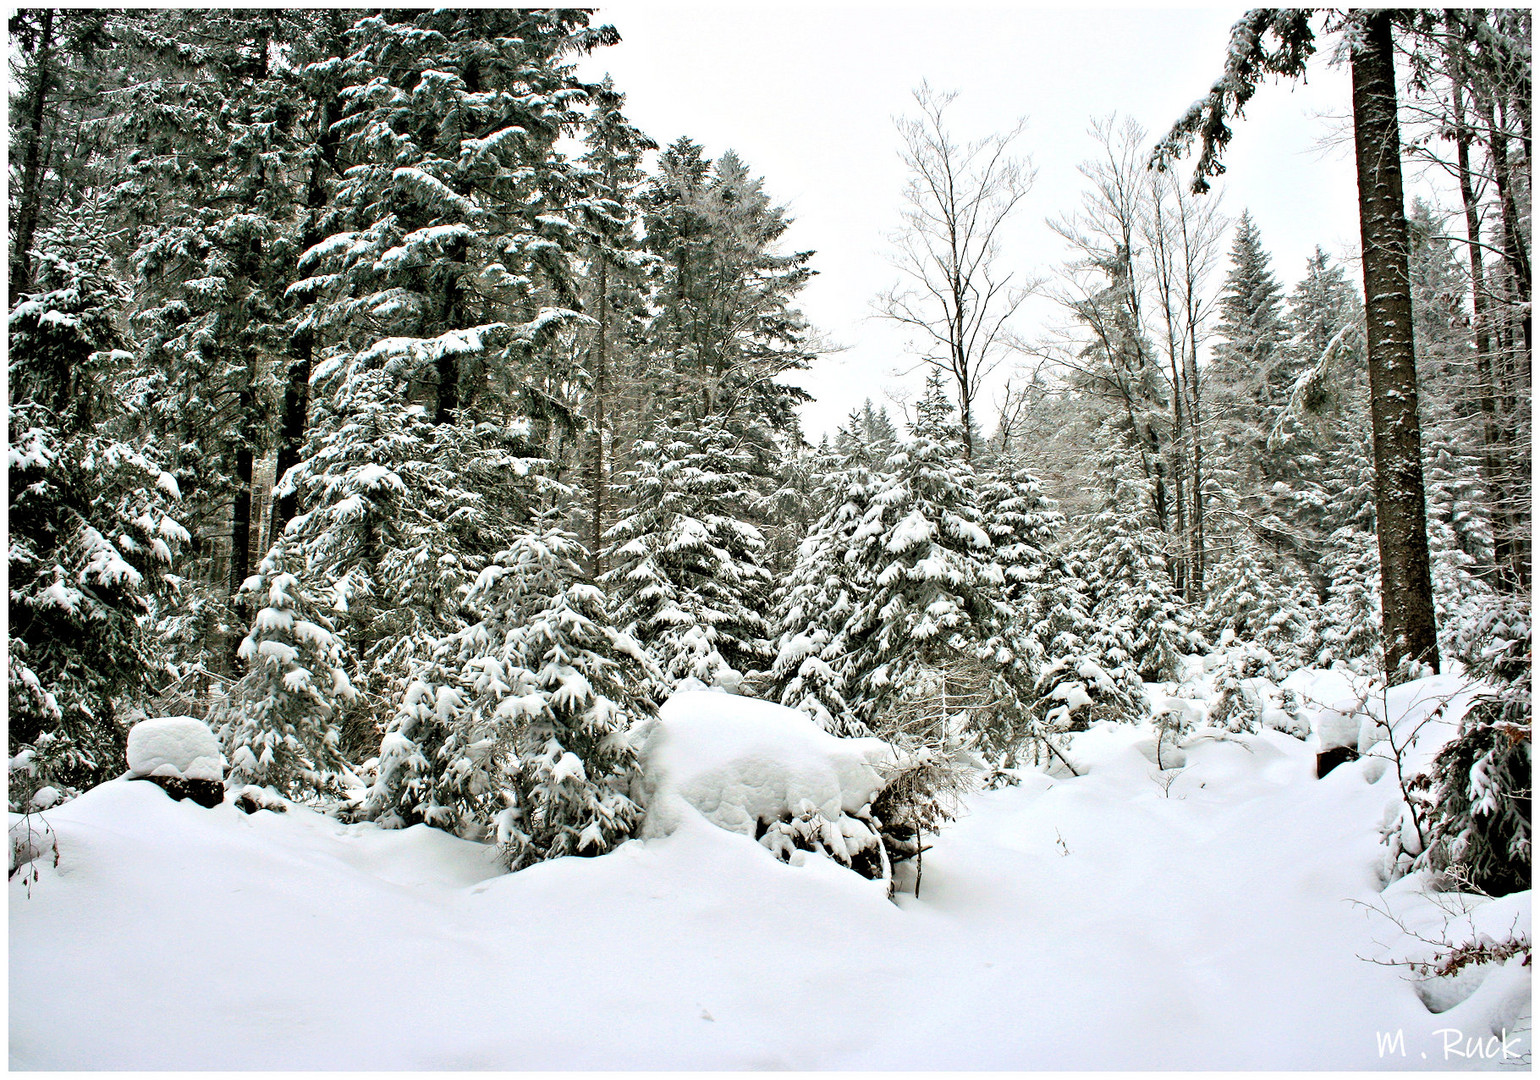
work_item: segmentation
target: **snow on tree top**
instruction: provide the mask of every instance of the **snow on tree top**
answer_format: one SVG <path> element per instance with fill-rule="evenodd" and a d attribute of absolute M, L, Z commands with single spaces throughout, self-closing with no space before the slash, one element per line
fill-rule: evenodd
<path fill-rule="evenodd" d="M 201 721 L 189 716 L 150 718 L 130 728 L 127 740 L 127 760 L 133 777 L 168 776 L 192 780 L 221 781 L 224 774 L 224 760 L 213 732 Z"/>
<path fill-rule="evenodd" d="M 875 738 L 841 739 L 824 732 L 802 712 L 771 703 L 714 691 L 692 691 L 673 694 L 660 710 L 658 720 L 648 733 L 640 753 L 648 814 L 642 831 L 645 836 L 667 835 L 680 825 L 687 805 L 721 828 L 753 837 L 759 821 L 780 820 L 810 802 L 832 821 L 843 812 L 856 813 L 872 800 L 885 782 L 878 766 L 896 760 L 892 747 Z"/>

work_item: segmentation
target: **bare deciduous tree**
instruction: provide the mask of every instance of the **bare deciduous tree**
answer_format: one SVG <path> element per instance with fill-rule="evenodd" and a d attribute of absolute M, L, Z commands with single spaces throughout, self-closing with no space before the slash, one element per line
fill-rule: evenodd
<path fill-rule="evenodd" d="M 896 120 L 903 145 L 901 156 L 911 175 L 904 191 L 903 226 L 891 237 L 895 250 L 892 261 L 902 278 L 875 301 L 878 314 L 914 332 L 914 344 L 925 364 L 949 373 L 956 382 L 967 454 L 973 456 L 974 407 L 985 379 L 1014 348 L 1007 325 L 1035 285 L 1003 267 L 999 249 L 1002 230 L 1029 192 L 1035 175 L 1030 159 L 1010 153 L 1025 126 L 1024 117 L 1008 131 L 960 144 L 948 128 L 945 115 L 957 94 L 936 92 L 924 83 L 914 94 L 920 115 Z"/>

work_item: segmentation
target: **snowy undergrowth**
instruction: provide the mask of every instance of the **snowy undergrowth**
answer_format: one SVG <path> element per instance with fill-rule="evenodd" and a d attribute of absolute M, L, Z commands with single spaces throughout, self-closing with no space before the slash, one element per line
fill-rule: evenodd
<path fill-rule="evenodd" d="M 1529 927 L 1529 894 L 1492 901 L 1467 896 L 1454 919 L 1408 878 L 1385 890 L 1378 825 L 1399 799 L 1392 770 L 1368 756 L 1314 779 L 1316 739 L 1199 729 L 1183 738 L 1180 769 L 1155 767 L 1155 726 L 1095 724 L 1068 745 L 1081 778 L 1022 770 L 1020 786 L 971 795 L 965 817 L 934 839 L 919 900 L 819 858 L 788 866 L 749 836 L 690 812 L 598 859 L 560 858 L 507 876 L 490 849 L 421 826 L 398 831 L 338 823 L 296 805 L 283 814 L 176 803 L 148 782 L 113 781 L 47 813 L 61 856 L 39 860 L 30 898 L 19 879 L 11 884 L 11 1067 L 16 1068 L 647 1068 L 912 1069 L 1117 1067 L 1398 1068 L 1505 1064 L 1447 1056 L 1448 1030 L 1488 1042 L 1495 1028 L 1528 1055 L 1530 970 L 1517 959 L 1469 966 L 1452 979 L 1428 978 L 1408 968 L 1422 939 L 1441 940 Z M 846 792 L 810 755 L 803 786 Z M 764 706 L 723 695 L 697 695 L 726 715 Z M 676 753 L 674 790 L 690 786 L 688 765 L 713 754 Z M 748 783 L 776 805 L 794 792 Z M 757 760 L 743 745 L 713 759 Z M 692 710 L 674 705 L 681 733 Z"/>

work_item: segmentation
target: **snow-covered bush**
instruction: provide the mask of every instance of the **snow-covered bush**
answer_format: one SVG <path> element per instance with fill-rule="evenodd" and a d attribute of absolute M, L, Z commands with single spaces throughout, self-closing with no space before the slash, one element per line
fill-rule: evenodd
<path fill-rule="evenodd" d="M 1458 734 L 1439 751 L 1428 778 L 1429 834 L 1425 864 L 1446 874 L 1453 882 L 1497 895 L 1528 887 L 1532 869 L 1532 694 L 1529 683 L 1532 664 L 1532 632 L 1528 600 L 1519 597 L 1504 608 L 1493 605 L 1484 624 L 1472 635 L 1464 656 L 1471 672 L 1492 688 L 1476 699 L 1461 720 Z"/>
<path fill-rule="evenodd" d="M 230 783 L 269 786 L 292 798 L 340 795 L 351 772 L 340 751 L 342 710 L 356 698 L 346 670 L 343 645 L 295 576 L 286 570 L 283 544 L 278 544 L 269 553 L 241 589 L 258 606 L 251 630 L 239 647 L 238 656 L 250 669 L 209 714 L 231 763 Z"/>

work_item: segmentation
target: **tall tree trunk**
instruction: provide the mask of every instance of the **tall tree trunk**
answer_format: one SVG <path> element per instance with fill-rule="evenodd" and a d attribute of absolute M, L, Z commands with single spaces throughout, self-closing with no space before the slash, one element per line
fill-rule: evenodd
<path fill-rule="evenodd" d="M 26 132 L 27 143 L 21 171 L 21 189 L 14 229 L 13 251 L 9 277 L 9 303 L 13 306 L 21 291 L 31 285 L 30 249 L 41 212 L 43 165 L 42 147 L 47 95 L 52 74 L 53 22 L 55 13 L 52 8 L 43 12 L 34 70 L 35 78 L 33 83 Z"/>
<path fill-rule="evenodd" d="M 288 365 L 288 380 L 284 391 L 276 452 L 275 481 L 280 485 L 286 472 L 299 462 L 301 449 L 305 440 L 313 346 L 313 330 L 306 326 L 291 339 L 290 350 L 292 358 Z M 281 537 L 288 522 L 296 516 L 298 509 L 298 491 L 290 490 L 278 496 L 272 505 L 271 534 L 275 542 Z"/>
<path fill-rule="evenodd" d="M 596 366 L 594 382 L 593 441 L 591 460 L 590 506 L 591 526 L 590 554 L 591 576 L 596 579 L 605 571 L 602 558 L 605 510 L 607 501 L 605 447 L 606 405 L 608 393 L 608 330 L 607 261 L 601 250 L 598 254 L 598 325 L 596 345 Z"/>
<path fill-rule="evenodd" d="M 1509 500 L 1505 490 L 1507 479 L 1503 440 L 1498 414 L 1499 387 L 1495 372 L 1489 291 L 1483 263 L 1480 214 L 1469 158 L 1474 131 L 1467 121 L 1465 104 L 1467 73 L 1465 42 L 1448 45 L 1449 65 L 1453 82 L 1452 97 L 1458 176 L 1467 232 L 1472 291 L 1474 355 L 1477 378 L 1477 403 L 1481 416 L 1483 479 L 1490 495 L 1495 519 L 1495 558 L 1498 566 L 1511 569 L 1515 564 L 1514 551 L 1515 533 Z M 1458 22 L 1452 11 L 1445 14 L 1452 33 Z"/>
<path fill-rule="evenodd" d="M 1185 382 L 1189 393 L 1188 414 L 1192 451 L 1192 485 L 1190 498 L 1192 527 L 1192 556 L 1186 598 L 1193 603 L 1202 602 L 1206 567 L 1206 543 L 1204 509 L 1205 501 L 1201 429 L 1201 402 L 1199 376 L 1197 364 L 1197 338 L 1198 322 L 1195 310 L 1188 315 L 1188 348 L 1184 361 L 1188 369 Z"/>
<path fill-rule="evenodd" d="M 315 327 L 312 319 L 301 317 L 299 326 L 289 341 L 289 360 L 276 449 L 275 482 L 281 484 L 285 473 L 299 462 L 305 439 L 309 400 L 309 383 L 312 372 L 315 347 Z M 300 250 L 307 250 L 320 240 L 319 212 L 329 200 L 324 170 L 339 173 L 340 136 L 332 128 L 341 115 L 342 103 L 336 93 L 330 93 L 321 102 L 314 141 L 318 151 L 312 162 L 305 200 L 309 213 L 301 239 Z M 287 524 L 298 514 L 298 491 L 289 491 L 273 500 L 271 534 L 275 542 L 281 537 Z M 329 28 L 334 39 L 341 37 L 341 27 L 334 24 Z"/>
<path fill-rule="evenodd" d="M 1390 11 L 1361 11 L 1365 33 L 1351 53 L 1355 145 L 1366 300 L 1371 419 L 1375 464 L 1375 500 L 1382 583 L 1383 633 L 1387 676 L 1395 680 L 1407 660 L 1439 668 L 1428 549 L 1409 279 L 1409 243 L 1402 182 Z"/>

